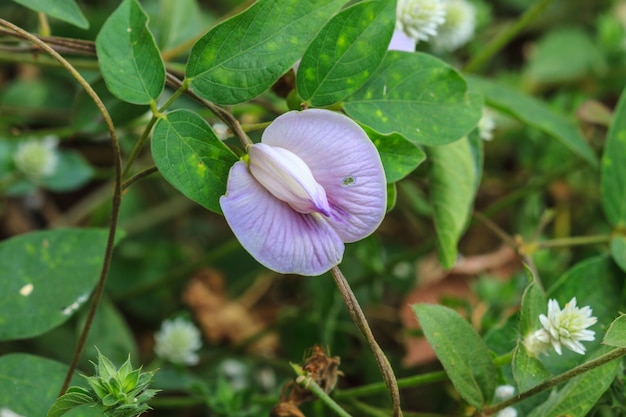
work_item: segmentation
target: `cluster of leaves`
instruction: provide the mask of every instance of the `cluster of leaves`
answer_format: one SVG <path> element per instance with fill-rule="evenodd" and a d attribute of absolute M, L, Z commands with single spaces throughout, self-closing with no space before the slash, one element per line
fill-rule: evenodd
<path fill-rule="evenodd" d="M 141 369 L 133 369 L 129 357 L 117 370 L 108 358 L 99 353 L 98 358 L 98 363 L 94 364 L 96 376 L 85 377 L 90 389 L 79 387 L 70 387 L 67 392 L 58 398 L 48 412 L 47 417 L 58 417 L 75 408 L 83 405 L 98 406 L 105 416 L 116 417 L 135 417 L 150 409 L 147 403 L 158 391 L 148 388 L 153 378 L 153 372 L 141 372 Z"/>
<path fill-rule="evenodd" d="M 579 28 L 545 30 L 521 76 L 496 71 L 493 77 L 467 74 L 454 68 L 456 57 L 386 51 L 395 25 L 395 1 L 259 0 L 242 12 L 215 25 L 216 16 L 206 17 L 194 0 L 104 2 L 103 10 L 85 16 L 74 1 L 15 0 L 20 4 L 86 30 L 92 24 L 94 44 L 86 43 L 91 59 L 82 70 L 118 128 L 129 173 L 150 167 L 150 156 L 161 176 L 187 198 L 218 215 L 229 170 L 242 150 L 231 141 L 222 141 L 207 121 L 221 119 L 234 131 L 240 125 L 234 117 L 251 122 L 246 127 L 256 140 L 255 126 L 304 103 L 305 107 L 329 107 L 343 112 L 359 123 L 379 150 L 388 182 L 390 226 L 379 235 L 349 247 L 343 267 L 349 277 L 354 277 L 359 297 L 374 304 L 384 298 L 401 305 L 400 299 L 414 284 L 392 268 L 401 261 L 423 254 L 422 239 L 437 246 L 439 261 L 446 269 L 455 265 L 475 200 L 497 182 L 510 193 L 508 204 L 520 203 L 504 223 L 522 237 L 545 236 L 539 215 L 549 206 L 542 191 L 554 178 L 564 178 L 583 204 L 557 213 L 557 225 L 572 222 L 578 234 L 605 233 L 604 246 L 553 257 L 537 249 L 541 242 L 519 243 L 518 251 L 537 265 L 529 286 L 526 279 L 512 291 L 521 311 L 508 318 L 498 314 L 481 335 L 451 308 L 418 304 L 413 308 L 452 384 L 464 402 L 478 409 L 492 407 L 495 385 L 511 383 L 522 393 L 584 363 L 586 357 L 550 354 L 539 359 L 527 353 L 520 338 L 539 327 L 538 314 L 544 313 L 548 296 L 564 302 L 575 296 L 598 317 L 597 335 L 604 333 L 604 345 L 625 348 L 623 318 L 614 319 L 624 304 L 624 271 L 626 271 L 626 96 L 623 93 L 611 118 L 610 111 L 595 113 L 581 105 L 581 119 L 609 130 L 588 127 L 585 135 L 564 114 L 593 94 L 608 103 L 617 101 L 624 77 L 600 77 L 609 67 L 622 68 L 624 29 L 611 13 L 598 15 L 596 40 Z M 66 367 L 42 356 L 66 361 L 87 315 L 82 307 L 96 285 L 103 261 L 108 233 L 102 228 L 40 230 L 0 242 L 0 353 L 36 350 L 41 356 L 12 353 L 0 357 L 0 404 L 24 415 L 44 415 L 58 392 Z M 181 307 L 178 295 L 182 281 L 198 267 L 211 263 L 232 278 L 229 283 L 230 294 L 242 293 L 260 273 L 259 267 L 233 242 L 221 219 L 204 211 L 173 220 L 170 213 L 193 212 L 188 204 L 165 186 L 139 183 L 125 194 L 120 226 L 130 237 L 118 245 L 103 301 L 87 346 L 96 345 L 120 363 L 129 354 L 140 356 L 129 323 L 156 326 L 159 320 Z M 38 183 L 20 180 L 4 190 L 2 181 L 14 175 L 13 155 L 18 146 L 9 132 L 15 129 L 27 131 L 18 137 L 44 136 L 46 127 L 102 150 L 103 117 L 83 91 L 72 97 L 67 76 L 53 71 L 34 82 L 14 81 L 0 95 L 1 110 L 19 109 L 22 113 L 6 117 L 0 114 L 0 189 L 7 196 L 31 194 L 38 187 L 56 193 L 78 190 L 97 173 L 80 153 L 63 145 L 56 174 Z M 304 347 L 316 343 L 332 345 L 334 354 L 349 356 L 354 350 L 348 322 L 329 280 L 310 280 L 297 284 L 297 291 L 276 290 L 276 298 L 298 307 L 295 315 L 286 307 L 277 324 L 285 357 L 299 358 Z M 156 392 L 148 388 L 152 375 L 131 369 L 129 358 L 119 370 L 93 349 L 86 355 L 97 360 L 96 376 L 87 378 L 89 388 L 73 387 L 52 408 L 49 415 L 60 415 L 81 404 L 99 404 L 99 409 L 79 408 L 78 415 L 139 415 Z M 575 377 L 549 395 L 542 393 L 515 405 L 526 416 L 585 416 L 607 394 L 621 367 L 619 361 L 612 361 Z M 235 392 L 209 366 L 195 374 L 165 369 L 152 383 L 165 390 L 184 391 L 219 415 L 261 415 L 262 406 L 243 404 L 253 397 Z M 499 111 L 502 135 L 489 149 L 475 129 L 485 104 Z M 344 372 L 365 382 L 379 380 L 375 365 L 367 359 L 345 360 Z M 527 1 L 499 0 L 498 8 L 521 12 Z M 601 344 L 602 337 L 587 346 L 592 358 L 611 353 Z M 103 226 L 109 208 L 97 206 L 89 223 Z M 150 137 L 150 155 L 133 166 L 134 158 Z M 481 52 L 484 39 L 470 45 L 465 52 L 474 55 Z M 153 226 L 171 219 L 176 232 Z M 52 65 L 43 54 L 30 62 L 36 65 Z M 232 353 L 228 349 L 207 348 L 216 357 Z M 276 83 L 286 82 L 290 93 L 281 95 Z M 553 93 L 568 82 L 575 86 L 564 93 Z M 71 56 L 83 42 L 67 43 Z M 517 286 L 515 280 L 500 286 L 498 292 Z M 550 103 L 532 93 L 549 92 Z M 471 252 L 471 236 L 461 251 Z M 299 61 L 294 83 L 290 69 Z M 383 397 L 372 397 L 371 402 L 386 404 Z M 220 2 L 224 12 L 236 4 Z M 555 226 L 555 236 L 570 236 Z M 404 377 L 415 371 L 396 368 Z M 426 178 L 430 197 L 422 195 Z M 57 26 L 71 37 L 73 29 Z M 13 54 L 0 59 L 18 62 Z"/>

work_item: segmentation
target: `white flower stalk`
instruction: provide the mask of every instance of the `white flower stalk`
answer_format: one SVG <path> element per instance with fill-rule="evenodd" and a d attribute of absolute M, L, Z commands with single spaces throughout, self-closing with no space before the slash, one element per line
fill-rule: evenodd
<path fill-rule="evenodd" d="M 562 311 L 556 300 L 550 299 L 548 303 L 548 315 L 541 314 L 539 318 L 543 328 L 531 333 L 524 341 L 527 350 L 535 355 L 544 351 L 547 347 L 552 346 L 559 356 L 562 354 L 562 347 L 565 347 L 579 354 L 585 354 L 585 348 L 581 342 L 595 340 L 595 331 L 586 329 L 597 322 L 597 318 L 592 316 L 592 309 L 588 306 L 579 309 L 576 305 L 576 298 L 574 297 L 565 306 Z"/>
<path fill-rule="evenodd" d="M 477 126 L 479 131 L 479 135 L 483 140 L 487 141 L 491 141 L 493 138 L 493 132 L 496 126 L 495 117 L 495 113 L 490 109 L 486 107 L 483 107 L 481 119 L 479 121 Z"/>
<path fill-rule="evenodd" d="M 437 28 L 444 23 L 446 14 L 444 4 L 444 0 L 398 0 L 397 4 L 396 21 L 396 30 L 400 30 L 416 42 L 421 41 L 425 41 L 437 35 Z"/>
<path fill-rule="evenodd" d="M 469 2 L 465 0 L 447 0 L 445 3 L 446 16 L 445 21 L 439 28 L 437 36 L 432 39 L 431 43 L 436 51 L 453 51 L 464 45 L 473 37 L 476 24 L 476 11 L 474 6 Z"/>
<path fill-rule="evenodd" d="M 155 335 L 155 352 L 158 356 L 175 364 L 184 365 L 194 365 L 198 363 L 199 359 L 197 352 L 202 346 L 200 331 L 193 324 L 182 318 L 178 318 L 173 320 L 166 320 L 162 323 L 162 327 Z"/>
<path fill-rule="evenodd" d="M 53 175 L 58 165 L 58 155 L 56 149 L 59 141 L 54 137 L 47 137 L 42 140 L 29 140 L 19 144 L 13 158 L 16 168 L 29 179 L 33 181 L 38 181 L 46 177 Z"/>

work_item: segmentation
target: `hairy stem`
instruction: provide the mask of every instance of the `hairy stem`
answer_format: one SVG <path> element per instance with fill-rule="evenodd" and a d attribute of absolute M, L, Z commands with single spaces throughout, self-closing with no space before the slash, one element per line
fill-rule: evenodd
<path fill-rule="evenodd" d="M 507 400 L 497 404 L 487 407 L 482 410 L 482 416 L 488 416 L 494 414 L 503 409 L 520 402 L 538 393 L 556 386 L 584 373 L 601 366 L 609 362 L 626 355 L 626 347 L 615 349 L 592 360 L 554 377 L 546 380 L 538 385 Z"/>
<path fill-rule="evenodd" d="M 355 323 L 369 344 L 373 352 L 392 400 L 394 409 L 394 417 L 402 417 L 402 412 L 400 402 L 400 397 L 398 385 L 392 368 L 384 353 L 376 341 L 370 328 L 366 318 L 358 302 L 347 281 L 339 268 L 335 265 L 330 271 L 343 298 L 349 313 Z"/>
<path fill-rule="evenodd" d="M 110 134 L 114 156 L 113 160 L 115 175 L 111 215 L 111 221 L 100 276 L 94 292 L 85 324 L 74 352 L 72 360 L 59 395 L 65 393 L 72 377 L 83 349 L 104 289 L 104 285 L 107 277 L 113 250 L 121 200 L 121 151 L 113 122 L 105 106 L 99 97 L 89 84 L 72 65 L 51 47 L 39 38 L 5 20 L 0 18 L 0 25 L 12 30 L 18 36 L 28 40 L 42 49 L 55 59 L 73 76 L 95 103 L 103 117 Z"/>
<path fill-rule="evenodd" d="M 291 365 L 298 375 L 295 382 L 303 388 L 313 393 L 327 406 L 337 415 L 341 417 L 350 417 L 352 416 L 348 413 L 331 398 L 311 377 L 307 377 L 302 369 L 296 365 Z"/>

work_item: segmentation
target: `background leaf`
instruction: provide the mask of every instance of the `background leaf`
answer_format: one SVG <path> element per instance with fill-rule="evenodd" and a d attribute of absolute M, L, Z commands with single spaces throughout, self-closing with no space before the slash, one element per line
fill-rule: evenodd
<path fill-rule="evenodd" d="M 612 257 L 615 262 L 622 270 L 622 271 L 626 272 L 626 236 L 616 235 L 612 237 L 610 244 L 610 253 Z"/>
<path fill-rule="evenodd" d="M 75 0 L 56 0 L 52 1 L 48 0 L 12 0 L 15 2 L 31 9 L 37 12 L 41 12 L 76 26 L 83 29 L 87 29 L 89 27 L 89 23 L 76 3 Z"/>
<path fill-rule="evenodd" d="M 608 133 L 601 164 L 601 192 L 603 209 L 610 224 L 615 227 L 626 227 L 626 90 L 624 90 L 621 96 L 613 117 Z"/>
<path fill-rule="evenodd" d="M 496 370 L 486 345 L 469 323 L 453 310 L 444 306 L 429 304 L 416 304 L 413 308 L 425 335 L 458 392 L 468 403 L 479 409 L 491 399 L 496 387 Z"/>
<path fill-rule="evenodd" d="M 344 101 L 344 108 L 347 114 L 358 122 L 368 126 L 382 134 L 399 133 L 408 139 L 419 144 L 440 145 L 453 142 L 468 134 L 477 124 L 482 114 L 482 102 L 477 101 L 478 96 L 467 96 L 466 91 L 466 83 L 457 71 L 442 61 L 427 54 L 389 51 L 377 71 L 362 88 Z"/>
<path fill-rule="evenodd" d="M 387 50 L 395 25 L 396 2 L 388 0 L 376 0 L 360 2 L 340 12 L 324 27 L 308 47 L 299 65 L 296 79 L 298 92 L 303 99 L 310 102 L 314 106 L 324 106 L 338 102 L 360 88 L 375 71 L 380 64 Z"/>
<path fill-rule="evenodd" d="M 437 245 L 439 258 L 444 268 L 451 268 L 456 263 L 458 242 L 468 222 L 476 190 L 476 177 L 478 173 L 469 140 L 465 137 L 458 141 L 447 145 L 429 148 L 432 163 L 431 172 L 431 199 L 434 211 L 434 221 L 437 234 Z"/>
<path fill-rule="evenodd" d="M 626 347 L 626 315 L 622 314 L 616 319 L 612 322 L 603 340 L 603 344 L 611 346 L 620 347 Z"/>
<path fill-rule="evenodd" d="M 0 269 L 5 279 L 0 280 L 0 340 L 8 340 L 32 337 L 43 333 L 65 322 L 88 298 L 97 280 L 101 268 L 107 234 L 107 230 L 93 229 L 60 229 L 47 231 L 34 232 L 8 239 L 0 243 Z"/>
<path fill-rule="evenodd" d="M 530 333 L 541 328 L 539 317 L 540 314 L 546 314 L 547 310 L 547 300 L 544 292 L 537 284 L 532 271 L 526 266 L 526 270 L 531 282 L 526 288 L 522 297 L 520 312 L 520 324 L 519 329 L 521 337 L 525 337 Z"/>
<path fill-rule="evenodd" d="M 574 378 L 567 382 L 557 393 L 550 396 L 547 401 L 533 411 L 528 417 L 559 417 L 563 416 L 574 417 L 585 417 L 587 413 L 609 387 L 615 378 L 620 367 L 620 361 L 614 360 L 600 367 L 593 369 Z M 606 353 L 612 348 L 604 347 L 599 350 L 598 354 Z"/>
<path fill-rule="evenodd" d="M 58 166 L 53 175 L 42 179 L 42 184 L 46 189 L 57 192 L 64 192 L 76 189 L 87 183 L 93 177 L 94 171 L 92 167 L 87 162 L 79 153 L 73 150 L 65 150 L 63 149 L 58 152 L 59 156 Z"/>
<path fill-rule="evenodd" d="M 147 104 L 159 97 L 164 88 L 165 80 L 165 68 L 154 39 L 147 25 L 148 17 L 136 0 L 123 0 L 121 4 L 106 21 L 102 27 L 96 39 L 96 47 L 100 69 L 109 90 L 112 94 L 122 100 L 135 104 Z"/>
<path fill-rule="evenodd" d="M 227 178 L 231 167 L 238 159 L 216 136 L 205 120 L 195 113 L 187 110 L 178 110 L 167 114 L 155 124 L 151 145 L 154 162 L 165 179 L 186 196 L 204 207 L 217 213 L 221 213 L 219 198 L 225 194 Z"/>
<path fill-rule="evenodd" d="M 598 163 L 596 156 L 591 148 L 574 125 L 564 117 L 553 112 L 550 107 L 538 100 L 509 88 L 491 81 L 474 76 L 466 76 L 470 87 L 484 94 L 486 103 L 490 106 L 509 114 L 530 126 L 537 128 L 556 139 L 578 156 L 588 162 L 591 166 L 596 167 Z"/>
<path fill-rule="evenodd" d="M 10 354 L 0 357 L 0 408 L 5 407 L 23 416 L 45 416 L 58 395 L 60 389 L 67 371 L 67 365 L 37 356 L 19 353 L 20 354 Z M 101 410 L 87 407 L 81 407 L 70 415 L 76 417 L 95 417 L 103 415 Z M 85 385 L 84 378 L 75 375 L 71 380 L 72 385 Z"/>
<path fill-rule="evenodd" d="M 512 365 L 513 375 L 519 392 L 522 392 L 532 388 L 551 376 L 551 375 L 537 358 L 528 352 L 523 344 L 524 343 L 519 343 L 513 355 Z"/>
<path fill-rule="evenodd" d="M 399 134 L 382 135 L 366 126 L 362 126 L 376 147 L 380 155 L 386 177 L 387 183 L 393 183 L 399 181 L 414 170 L 426 159 L 426 155 L 422 149 Z"/>
<path fill-rule="evenodd" d="M 304 2 L 297 0 L 259 0 L 243 12 L 214 27 L 196 43 L 192 49 L 186 70 L 186 76 L 190 81 L 191 89 L 201 97 L 219 104 L 235 104 L 250 100 L 266 90 L 294 65 L 301 56 L 312 38 L 334 13 L 344 4 L 346 0 L 311 0 Z"/>

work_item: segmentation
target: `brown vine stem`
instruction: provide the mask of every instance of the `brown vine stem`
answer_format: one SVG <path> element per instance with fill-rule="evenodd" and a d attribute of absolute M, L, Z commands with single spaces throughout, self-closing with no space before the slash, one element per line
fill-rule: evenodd
<path fill-rule="evenodd" d="M 349 313 L 354 322 L 365 337 L 373 352 L 388 390 L 390 393 L 393 404 L 394 412 L 394 417 L 403 417 L 400 402 L 400 397 L 398 385 L 392 368 L 387 358 L 375 339 L 364 314 L 349 284 L 340 269 L 335 265 L 330 271 L 343 298 Z"/>
<path fill-rule="evenodd" d="M 484 408 L 479 416 L 488 416 L 496 413 L 507 407 L 511 406 L 536 394 L 556 386 L 584 373 L 601 366 L 607 363 L 626 355 L 626 347 L 621 347 L 610 351 L 592 360 L 580 365 L 552 378 L 546 380 L 538 385 L 507 400 L 489 407 Z"/>
<path fill-rule="evenodd" d="M 113 165 L 114 163 L 115 178 L 112 202 L 111 219 L 100 277 L 93 294 L 92 300 L 86 321 L 74 352 L 72 360 L 59 394 L 62 395 L 67 390 L 83 349 L 104 289 L 104 285 L 107 277 L 114 246 L 116 230 L 121 202 L 121 151 L 113 122 L 106 108 L 99 97 L 89 84 L 71 64 L 50 46 L 36 36 L 5 20 L 0 17 L 0 25 L 10 29 L 18 36 L 28 40 L 42 49 L 55 59 L 73 76 L 95 103 L 104 119 L 110 134 L 114 156 Z"/>

